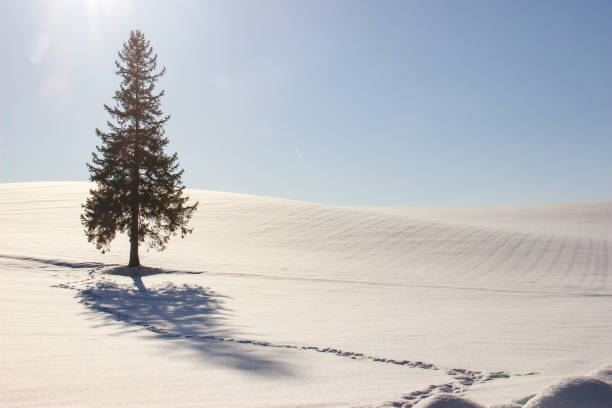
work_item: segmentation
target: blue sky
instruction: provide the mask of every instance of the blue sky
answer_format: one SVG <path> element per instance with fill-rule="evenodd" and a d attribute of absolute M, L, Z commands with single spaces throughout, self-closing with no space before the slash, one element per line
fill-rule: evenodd
<path fill-rule="evenodd" d="M 151 42 L 168 72 L 159 85 L 167 91 L 162 108 L 173 116 L 166 126 L 170 152 L 178 151 L 187 187 L 263 195 L 337 204 L 362 205 L 488 205 L 612 200 L 612 1 L 196 1 L 74 0 L 0 1 L 0 181 L 88 180 L 85 164 L 98 141 L 93 129 L 103 127 L 108 117 L 101 105 L 109 102 L 120 81 L 114 73 L 114 58 L 131 29 L 140 28 Z"/>

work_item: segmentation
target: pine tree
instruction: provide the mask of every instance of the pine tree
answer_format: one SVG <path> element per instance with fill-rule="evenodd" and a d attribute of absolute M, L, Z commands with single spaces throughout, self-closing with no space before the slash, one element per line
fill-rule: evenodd
<path fill-rule="evenodd" d="M 90 174 L 90 180 L 95 183 L 85 204 L 81 220 L 88 240 L 104 253 L 118 232 L 127 232 L 130 240 L 130 253 L 129 266 L 140 266 L 138 251 L 139 244 L 147 240 L 150 247 L 163 251 L 172 235 L 179 233 L 183 237 L 193 231 L 187 225 L 199 203 L 187 205 L 189 198 L 183 195 L 184 187 L 181 180 L 183 170 L 179 168 L 177 154 L 168 155 L 163 151 L 169 141 L 165 136 L 164 124 L 171 118 L 160 110 L 160 100 L 165 91 L 154 93 L 156 83 L 165 72 L 165 67 L 157 71 L 157 56 L 142 33 L 137 30 L 130 33 L 130 37 L 118 54 L 119 60 L 115 61 L 117 69 L 116 74 L 121 77 L 120 89 L 114 95 L 115 106 L 103 105 L 112 119 L 107 122 L 108 131 L 95 130 L 102 142 L 92 154 L 92 163 L 87 164 Z"/>

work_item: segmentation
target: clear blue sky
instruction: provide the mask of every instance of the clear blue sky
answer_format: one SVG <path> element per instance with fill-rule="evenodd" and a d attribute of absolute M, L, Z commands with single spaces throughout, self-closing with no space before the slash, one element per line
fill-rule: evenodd
<path fill-rule="evenodd" d="M 479 205 L 612 200 L 612 1 L 205 1 L 20 1 L 0 0 L 0 182 L 55 180 L 88 180 L 85 164 L 98 141 L 93 129 L 104 126 L 108 117 L 102 105 L 109 102 L 119 83 L 113 67 L 116 54 L 132 29 L 140 28 L 151 42 L 168 71 L 159 85 L 166 90 L 163 109 L 173 117 L 167 125 L 170 152 L 178 151 L 187 187 L 263 195 L 337 204 L 372 205 Z"/>

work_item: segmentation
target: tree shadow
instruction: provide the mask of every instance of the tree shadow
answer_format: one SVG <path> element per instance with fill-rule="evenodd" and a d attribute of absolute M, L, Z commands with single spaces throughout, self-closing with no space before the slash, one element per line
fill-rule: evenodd
<path fill-rule="evenodd" d="M 155 334 L 156 338 L 171 339 L 181 339 L 180 343 L 171 342 L 167 344 L 179 348 L 185 345 L 196 351 L 209 362 L 261 375 L 277 377 L 294 375 L 286 364 L 271 356 L 272 350 L 267 347 L 259 347 L 266 344 L 246 344 L 230 326 L 231 310 L 224 305 L 227 297 L 202 286 L 190 284 L 177 285 L 169 282 L 146 287 L 143 278 L 152 275 L 183 272 L 143 267 L 134 268 L 117 267 L 104 270 L 104 274 L 119 275 L 131 278 L 133 284 L 121 284 L 105 279 L 97 281 L 91 286 L 78 292 L 82 302 L 89 310 L 97 315 L 101 313 L 107 322 L 120 322 L 135 327 L 140 327 Z"/>
<path fill-rule="evenodd" d="M 285 376 L 294 375 L 286 365 L 270 356 L 272 350 L 260 346 L 265 344 L 246 344 L 236 337 L 237 333 L 227 324 L 232 312 L 225 305 L 225 296 L 198 285 L 177 285 L 167 282 L 146 288 L 143 277 L 166 272 L 158 269 L 141 267 L 133 274 L 129 273 L 132 268 L 119 267 L 104 271 L 109 274 L 128 276 L 132 279 L 134 285 L 120 284 L 107 280 L 96 281 L 92 286 L 78 292 L 82 303 L 91 311 L 97 314 L 103 313 L 106 321 L 121 322 L 134 327 L 141 327 L 155 334 L 156 338 L 171 339 L 183 339 L 182 343 L 175 343 L 177 347 L 187 345 L 203 356 L 207 361 L 260 375 L 273 376 Z"/>
<path fill-rule="evenodd" d="M 183 271 L 144 267 L 130 268 L 123 266 L 91 262 L 71 262 L 62 260 L 0 254 L 0 258 L 12 259 L 33 262 L 78 270 L 88 269 L 90 278 L 99 277 L 103 279 L 87 279 L 81 282 L 88 285 L 84 290 L 74 286 L 66 286 L 66 288 L 77 290 L 77 296 L 93 315 L 102 317 L 106 324 L 122 323 L 127 325 L 127 333 L 135 329 L 144 329 L 155 334 L 155 338 L 181 341 L 169 341 L 166 345 L 178 349 L 188 346 L 208 361 L 226 367 L 230 367 L 259 375 L 275 377 L 296 375 L 285 363 L 271 355 L 274 350 L 271 343 L 240 339 L 237 332 L 230 326 L 231 311 L 225 305 L 225 296 L 198 285 L 178 285 L 167 282 L 147 287 L 142 279 L 148 276 L 163 274 L 198 274 L 202 272 Z M 117 275 L 131 278 L 133 284 L 122 284 L 110 279 L 104 279 L 104 275 Z"/>

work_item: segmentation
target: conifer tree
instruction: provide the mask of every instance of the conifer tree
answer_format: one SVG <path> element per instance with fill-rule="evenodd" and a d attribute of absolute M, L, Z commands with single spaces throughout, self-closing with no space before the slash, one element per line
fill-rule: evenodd
<path fill-rule="evenodd" d="M 165 136 L 164 126 L 171 116 L 162 113 L 160 101 L 164 91 L 155 94 L 155 85 L 166 69 L 157 70 L 157 56 L 141 31 L 131 31 L 129 40 L 124 44 L 115 63 L 121 83 L 113 98 L 115 102 L 113 106 L 103 105 L 112 119 L 107 121 L 108 131 L 96 130 L 96 134 L 101 138 L 101 143 L 92 154 L 92 162 L 87 164 L 90 174 L 90 179 L 95 185 L 86 201 L 81 219 L 88 240 L 104 253 L 118 232 L 127 232 L 130 240 L 130 251 L 129 266 L 140 266 L 138 250 L 140 243 L 147 241 L 152 248 L 163 250 L 172 236 L 178 233 L 183 237 L 193 230 L 187 226 L 198 204 L 187 205 L 189 198 L 183 194 L 184 187 L 181 180 L 183 170 L 179 168 L 177 154 L 168 155 L 163 151 L 169 141 Z"/>

